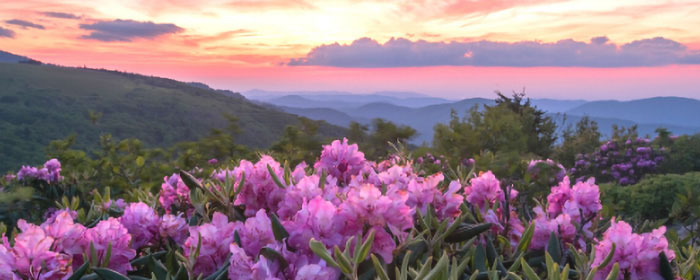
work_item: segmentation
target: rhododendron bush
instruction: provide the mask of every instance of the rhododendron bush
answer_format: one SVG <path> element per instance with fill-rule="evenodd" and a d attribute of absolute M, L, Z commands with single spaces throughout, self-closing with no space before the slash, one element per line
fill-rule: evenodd
<path fill-rule="evenodd" d="M 159 193 L 134 189 L 126 199 L 110 198 L 108 190 L 94 191 L 93 202 L 78 202 L 72 198 L 62 199 L 38 221 L 18 220 L 12 232 L 3 235 L 0 247 L 0 279 L 376 279 L 674 279 L 676 253 L 669 246 L 663 226 L 638 234 L 626 221 L 602 219 L 599 189 L 593 178 L 576 181 L 569 178 L 562 169 L 551 181 L 551 190 L 532 207 L 519 202 L 520 187 L 505 184 L 491 172 L 474 173 L 463 169 L 428 174 L 409 157 L 397 155 L 380 162 L 368 161 L 358 147 L 345 139 L 323 146 L 320 158 L 315 163 L 302 163 L 293 167 L 264 155 L 257 161 L 242 160 L 234 165 L 217 169 L 205 176 L 194 176 L 188 170 L 165 175 Z M 41 168 L 23 167 L 7 187 L 28 186 L 27 180 L 37 180 L 57 188 L 62 184 L 60 163 L 52 159 Z M 530 172 L 541 175 L 533 162 Z"/>

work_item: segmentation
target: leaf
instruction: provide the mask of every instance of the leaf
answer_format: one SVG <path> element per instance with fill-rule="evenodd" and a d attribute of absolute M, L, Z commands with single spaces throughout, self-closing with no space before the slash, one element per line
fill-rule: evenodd
<path fill-rule="evenodd" d="M 375 234 L 375 233 L 374 229 L 371 229 L 368 236 L 359 249 L 359 251 L 357 247 L 355 250 L 355 254 L 354 259 L 355 263 L 360 263 L 367 258 L 367 256 L 369 253 L 374 240 Z"/>
<path fill-rule="evenodd" d="M 198 188 L 204 190 L 204 188 L 201 184 L 194 176 L 187 172 L 183 170 L 180 170 L 179 174 L 186 186 L 192 190 L 193 190 Z"/>
<path fill-rule="evenodd" d="M 273 234 L 275 238 L 277 241 L 281 241 L 285 238 L 289 237 L 289 234 L 285 228 L 284 228 L 276 214 L 272 213 L 270 213 L 270 218 L 272 226 Z"/>
<path fill-rule="evenodd" d="M 89 267 L 89 263 L 88 262 L 84 262 L 83 265 L 82 265 L 75 271 L 73 273 L 67 280 L 79 280 L 86 272 Z"/>
<path fill-rule="evenodd" d="M 113 249 L 111 241 L 108 244 L 108 246 L 101 266 L 104 267 L 108 267 L 111 257 L 112 249 Z"/>
<path fill-rule="evenodd" d="M 142 156 L 138 156 L 136 159 L 136 164 L 138 167 L 142 167 L 145 163 L 145 158 Z"/>
<path fill-rule="evenodd" d="M 322 258 L 327 264 L 333 266 L 337 268 L 340 268 L 337 262 L 333 259 L 323 243 L 319 242 L 313 238 L 309 241 L 309 246 L 312 251 L 318 256 Z"/>
<path fill-rule="evenodd" d="M 389 277 L 387 273 L 382 265 L 378 259 L 374 254 L 371 254 L 370 257 L 377 273 L 377 277 L 378 276 L 380 280 L 389 280 Z"/>
<path fill-rule="evenodd" d="M 266 247 L 262 247 L 259 253 L 259 254 L 264 256 L 266 259 L 270 260 L 274 260 L 278 262 L 282 270 L 286 269 L 288 265 L 287 261 L 284 258 L 281 254 L 273 249 Z"/>
<path fill-rule="evenodd" d="M 129 263 L 133 266 L 147 265 L 148 261 L 151 256 L 154 258 L 158 259 L 167 254 L 167 251 L 161 251 L 153 253 L 152 254 L 140 257 L 133 260 Z"/>
<path fill-rule="evenodd" d="M 442 256 L 439 260 L 435 267 L 427 273 L 424 277 L 419 279 L 440 279 L 439 275 L 440 275 L 446 271 L 448 267 L 449 261 L 448 254 L 445 252 L 443 252 Z"/>
<path fill-rule="evenodd" d="M 523 234 L 516 248 L 516 252 L 525 252 L 529 247 L 534 234 L 534 221 L 533 223 L 532 221 Z"/>
<path fill-rule="evenodd" d="M 333 255 L 339 265 L 340 268 L 342 272 L 348 275 L 352 274 L 353 268 L 353 267 L 350 261 L 345 254 L 342 253 L 338 247 L 339 246 L 334 246 L 334 255 Z"/>
<path fill-rule="evenodd" d="M 205 280 L 213 280 L 220 279 L 221 276 L 227 273 L 230 263 L 227 257 L 227 261 L 225 261 L 225 264 L 215 272 L 204 279 Z"/>
<path fill-rule="evenodd" d="M 485 249 L 482 245 L 478 245 L 474 254 L 474 260 L 473 258 L 474 263 L 474 267 L 480 271 L 484 272 L 487 271 L 486 254 Z"/>
<path fill-rule="evenodd" d="M 327 179 L 327 175 L 328 175 L 325 169 L 323 169 L 319 180 L 319 188 L 322 190 L 324 190 L 326 181 Z"/>
<path fill-rule="evenodd" d="M 549 238 L 547 251 L 551 257 L 554 262 L 559 263 L 562 257 L 560 242 L 554 233 L 551 233 Z"/>
<path fill-rule="evenodd" d="M 101 278 L 105 280 L 129 280 L 129 278 L 128 277 L 113 270 L 108 268 L 93 268 L 93 271 Z"/>
<path fill-rule="evenodd" d="M 277 175 L 269 164 L 267 164 L 267 169 L 271 177 L 277 186 L 283 189 L 287 188 L 285 186 Z"/>
<path fill-rule="evenodd" d="M 90 261 L 91 265 L 97 267 L 99 264 L 98 256 L 93 242 L 91 240 L 90 245 Z"/>
<path fill-rule="evenodd" d="M 429 256 L 426 260 L 421 267 L 420 271 L 418 271 L 417 276 L 413 278 L 417 280 L 420 279 L 421 279 L 429 273 L 431 269 L 431 265 L 433 257 L 431 256 Z"/>
<path fill-rule="evenodd" d="M 659 254 L 659 263 L 660 273 L 663 279 L 666 280 L 673 280 L 674 278 L 673 272 L 670 264 L 667 257 L 663 251 Z"/>
<path fill-rule="evenodd" d="M 529 279 L 527 280 L 540 280 L 540 279 L 530 265 L 526 262 L 524 258 L 522 259 L 521 260 L 521 266 L 523 270 L 524 275 Z"/>
<path fill-rule="evenodd" d="M 609 264 L 613 257 L 615 253 L 616 248 L 616 244 L 614 243 L 612 243 L 611 249 L 603 261 L 596 267 L 599 269 L 601 269 L 605 267 Z"/>
<path fill-rule="evenodd" d="M 619 263 L 616 262 L 613 266 L 612 270 L 611 271 L 608 275 L 606 279 L 607 280 L 615 280 L 618 278 L 619 270 Z"/>
<path fill-rule="evenodd" d="M 159 261 L 154 260 L 152 254 L 148 260 L 148 266 L 149 270 L 153 273 L 158 280 L 166 280 L 166 275 L 167 277 L 168 271 L 166 267 Z"/>
<path fill-rule="evenodd" d="M 480 224 L 475 224 L 477 225 L 469 224 L 463 224 L 458 227 L 449 235 L 445 239 L 445 241 L 451 243 L 455 243 L 469 240 L 470 239 L 490 229 L 492 225 L 491 223 L 484 223 Z"/>

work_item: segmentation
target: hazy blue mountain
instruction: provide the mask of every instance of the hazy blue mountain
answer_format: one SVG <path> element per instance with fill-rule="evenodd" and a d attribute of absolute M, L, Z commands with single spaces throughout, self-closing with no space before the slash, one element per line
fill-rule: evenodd
<path fill-rule="evenodd" d="M 656 134 L 655 130 L 660 127 L 666 128 L 676 135 L 687 134 L 693 134 L 700 133 L 700 124 L 684 126 L 676 125 L 655 123 L 657 124 L 639 123 L 634 121 L 622 119 L 589 116 L 590 119 L 598 123 L 599 129 L 604 138 L 612 135 L 612 126 L 615 125 L 629 127 L 636 124 L 638 127 L 638 135 L 643 136 L 648 135 L 652 137 Z M 583 117 L 581 116 L 571 115 L 557 114 L 547 114 L 554 119 L 560 132 L 565 128 L 570 125 L 575 128 L 576 123 Z"/>
<path fill-rule="evenodd" d="M 317 120 L 323 120 L 331 124 L 347 127 L 352 121 L 358 122 L 364 124 L 369 124 L 371 121 L 371 119 L 360 117 L 353 117 L 343 112 L 330 108 L 299 108 L 279 106 L 275 106 L 275 107 L 288 113 L 289 113 Z"/>
<path fill-rule="evenodd" d="M 411 107 L 420 107 L 437 104 L 451 103 L 455 101 L 442 98 L 432 97 L 412 92 L 394 92 L 386 91 L 369 94 L 355 94 L 347 92 L 337 91 L 295 91 L 287 92 L 256 90 L 253 90 L 243 93 L 247 98 L 281 106 L 305 108 L 316 108 L 320 107 L 335 108 L 339 108 L 356 107 L 371 103 L 387 103 L 400 106 Z"/>
<path fill-rule="evenodd" d="M 590 101 L 580 100 L 569 100 L 547 99 L 531 99 L 532 103 L 539 108 L 547 112 L 554 113 L 566 112 L 572 109 L 582 105 Z"/>
<path fill-rule="evenodd" d="M 5 63 L 17 63 L 22 61 L 26 61 L 30 60 L 28 57 L 16 55 L 8 52 L 2 51 L 0 49 L 0 62 Z"/>
<path fill-rule="evenodd" d="M 667 124 L 677 126 L 693 127 L 700 126 L 700 100 L 676 97 L 658 97 L 652 98 L 627 101 L 595 101 L 586 103 L 567 111 L 568 115 L 577 115 L 581 116 L 585 115 L 608 118 L 613 118 L 629 120 L 639 123 L 650 124 Z"/>

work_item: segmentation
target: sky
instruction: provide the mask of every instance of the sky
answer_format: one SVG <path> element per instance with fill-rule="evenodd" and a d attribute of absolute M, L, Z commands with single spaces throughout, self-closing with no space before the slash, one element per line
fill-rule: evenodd
<path fill-rule="evenodd" d="M 5 0 L 0 7 L 0 50 L 30 57 L 47 63 L 110 69 L 205 83 L 213 87 L 242 92 L 254 89 L 281 91 L 314 91 L 333 90 L 367 93 L 377 91 L 409 91 L 447 98 L 494 97 L 494 91 L 508 92 L 525 90 L 530 97 L 568 99 L 631 99 L 658 96 L 678 96 L 700 98 L 700 22 L 700 1 L 584 0 L 336 0 L 222 0 L 208 1 L 186 0 Z"/>

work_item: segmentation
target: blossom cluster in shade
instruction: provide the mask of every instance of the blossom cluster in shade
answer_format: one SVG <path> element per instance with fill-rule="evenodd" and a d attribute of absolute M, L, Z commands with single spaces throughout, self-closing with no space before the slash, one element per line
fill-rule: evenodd
<path fill-rule="evenodd" d="M 603 144 L 591 154 L 579 154 L 576 158 L 575 166 L 568 171 L 575 176 L 579 181 L 584 179 L 584 176 L 594 176 L 600 180 L 610 181 L 614 181 L 621 185 L 627 185 L 636 183 L 646 174 L 656 172 L 657 168 L 664 160 L 664 148 L 654 149 L 651 144 L 651 140 L 642 138 L 623 140 L 610 140 Z"/>
<path fill-rule="evenodd" d="M 231 201 L 231 209 L 212 211 L 197 218 L 192 202 L 196 197 L 177 173 L 165 178 L 157 199 L 149 203 L 141 202 L 108 201 L 102 208 L 120 208 L 119 217 L 105 217 L 88 227 L 76 222 L 77 213 L 68 209 L 55 211 L 39 226 L 23 221 L 18 222 L 19 234 L 11 241 L 4 236 L 0 251 L 0 279 L 65 279 L 88 260 L 95 258 L 107 267 L 124 274 L 136 270 L 131 261 L 150 252 L 179 248 L 185 259 L 191 260 L 188 268 L 194 276 L 207 276 L 227 266 L 228 279 L 339 279 L 342 272 L 328 264 L 311 250 L 309 243 L 311 239 L 319 240 L 327 249 L 345 249 L 348 239 L 375 232 L 370 251 L 387 263 L 395 262 L 396 250 L 407 238 L 417 216 L 433 210 L 438 219 L 452 221 L 461 215 L 463 203 L 472 211 L 477 211 L 483 222 L 491 223 L 490 237 L 504 236 L 514 248 L 522 237 L 525 228 L 514 207 L 518 192 L 511 186 L 504 185 L 491 171 L 483 172 L 465 181 L 449 180 L 441 173 L 426 175 L 416 171 L 410 159 L 402 164 L 394 157 L 381 162 L 367 161 L 355 144 L 349 144 L 345 138 L 324 146 L 320 159 L 311 166 L 303 163 L 288 171 L 271 156 L 263 156 L 256 162 L 244 160 L 231 169 L 218 169 L 202 181 L 205 187 L 218 192 L 226 182 L 232 183 L 235 196 Z M 601 210 L 599 189 L 591 179 L 571 185 L 568 176 L 551 189 L 546 208 L 536 208 L 535 228 L 531 249 L 543 249 L 550 235 L 555 234 L 563 241 L 585 247 L 579 242 L 596 242 L 588 228 Z M 617 230 L 604 236 L 596 245 L 602 251 L 618 238 L 634 240 L 631 250 L 641 255 L 630 260 L 623 250 L 618 259 L 627 261 L 631 266 L 622 268 L 646 276 L 656 268 L 642 268 L 658 258 L 658 253 L 664 251 L 672 258 L 662 228 L 651 233 L 638 235 Z M 289 235 L 280 240 L 276 237 L 273 227 L 276 218 Z M 276 258 L 262 252 L 276 251 Z"/>
<path fill-rule="evenodd" d="M 61 176 L 61 164 L 56 158 L 46 161 L 42 167 L 22 166 L 20 170 L 13 176 L 7 178 L 15 178 L 19 181 L 24 181 L 39 180 L 44 181 L 48 183 L 57 183 L 63 180 L 63 176 Z"/>

